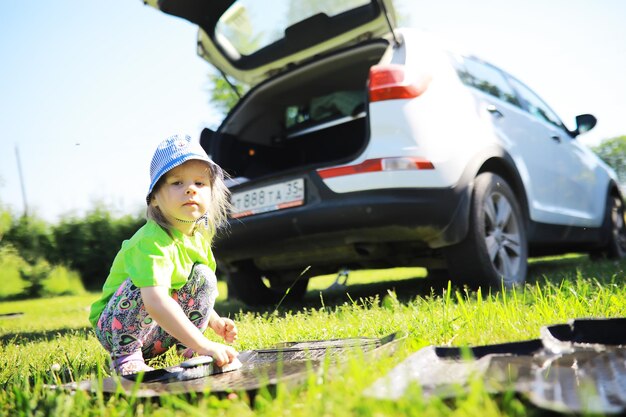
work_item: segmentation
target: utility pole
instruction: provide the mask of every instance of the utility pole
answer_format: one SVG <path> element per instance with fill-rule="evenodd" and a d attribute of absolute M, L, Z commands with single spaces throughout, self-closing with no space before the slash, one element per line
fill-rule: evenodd
<path fill-rule="evenodd" d="M 26 196 L 25 185 L 22 170 L 21 163 L 18 146 L 16 144 L 15 147 L 15 151 L 18 168 L 19 177 L 20 183 L 23 202 L 23 206 L 24 210 L 23 213 L 23 217 L 27 217 L 28 213 L 28 206 Z"/>

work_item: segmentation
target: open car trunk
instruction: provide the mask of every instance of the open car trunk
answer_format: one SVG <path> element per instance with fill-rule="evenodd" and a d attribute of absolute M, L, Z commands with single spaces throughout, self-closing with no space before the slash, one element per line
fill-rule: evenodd
<path fill-rule="evenodd" d="M 369 139 L 368 124 L 368 98 L 367 81 L 370 67 L 378 63 L 389 46 L 386 40 L 376 40 L 335 53 L 327 57 L 296 68 L 269 80 L 252 89 L 230 113 L 216 133 L 204 131 L 200 141 L 212 158 L 232 177 L 249 180 L 307 167 L 311 168 L 347 162 L 357 157 L 365 147 Z"/>

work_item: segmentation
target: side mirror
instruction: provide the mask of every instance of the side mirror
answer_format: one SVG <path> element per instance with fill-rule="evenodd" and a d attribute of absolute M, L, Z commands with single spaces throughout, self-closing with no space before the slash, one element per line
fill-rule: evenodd
<path fill-rule="evenodd" d="M 597 121 L 596 117 L 590 114 L 582 114 L 575 117 L 576 123 L 576 127 L 575 131 L 571 132 L 573 137 L 575 137 L 586 132 L 590 131 L 596 125 Z"/>

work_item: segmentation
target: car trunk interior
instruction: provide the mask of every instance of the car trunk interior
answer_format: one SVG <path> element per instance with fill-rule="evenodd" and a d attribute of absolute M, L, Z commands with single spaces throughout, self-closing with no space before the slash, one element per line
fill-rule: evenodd
<path fill-rule="evenodd" d="M 217 132 L 204 131 L 201 138 L 202 144 L 215 161 L 222 166 L 231 177 L 253 179 L 307 166 L 321 166 L 346 162 L 356 157 L 365 147 L 369 138 L 367 116 L 367 80 L 370 67 L 380 62 L 389 45 L 385 40 L 370 41 L 357 48 L 353 47 L 291 70 L 259 85 L 248 93 L 231 112 Z"/>

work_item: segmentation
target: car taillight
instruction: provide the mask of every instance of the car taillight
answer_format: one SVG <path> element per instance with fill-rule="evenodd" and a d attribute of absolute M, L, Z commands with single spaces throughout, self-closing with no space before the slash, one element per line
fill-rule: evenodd
<path fill-rule="evenodd" d="M 410 170 L 417 170 L 434 169 L 434 165 L 429 161 L 423 158 L 415 157 L 391 157 L 387 158 L 370 159 L 358 164 L 317 170 L 320 177 L 324 179 L 341 176 L 350 175 L 361 173 L 387 171 Z"/>
<path fill-rule="evenodd" d="M 431 80 L 430 75 L 418 74 L 407 76 L 405 65 L 391 64 L 384 65 L 375 65 L 370 68 L 369 77 L 369 98 L 370 102 L 381 101 L 393 99 L 405 99 L 418 97 L 426 90 Z"/>

